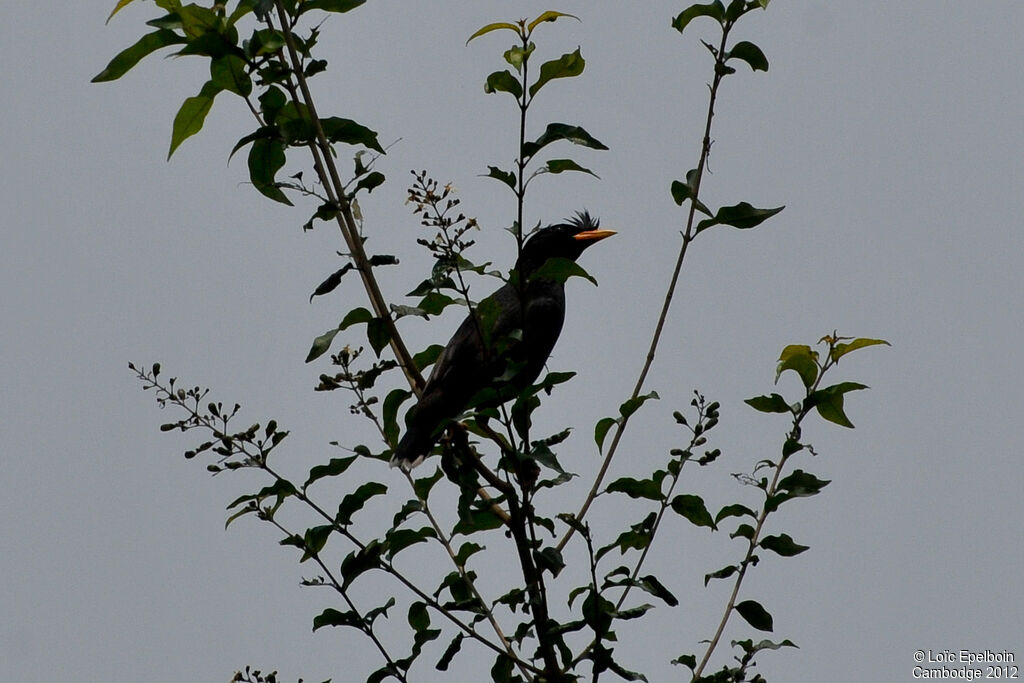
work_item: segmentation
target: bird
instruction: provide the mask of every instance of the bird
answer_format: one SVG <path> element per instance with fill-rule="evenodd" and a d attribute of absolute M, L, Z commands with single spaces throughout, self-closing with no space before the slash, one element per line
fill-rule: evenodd
<path fill-rule="evenodd" d="M 436 442 L 447 423 L 462 413 L 480 391 L 491 387 L 496 392 L 484 401 L 484 407 L 500 405 L 534 383 L 543 368 L 561 332 L 565 315 L 564 278 L 550 279 L 540 269 L 552 259 L 559 258 L 575 261 L 589 246 L 617 233 L 599 228 L 599 221 L 584 210 L 563 222 L 537 230 L 524 242 L 511 279 L 478 304 L 460 325 L 436 360 L 418 401 L 406 416 L 407 429 L 393 452 L 390 465 L 409 471 L 421 463 Z"/>

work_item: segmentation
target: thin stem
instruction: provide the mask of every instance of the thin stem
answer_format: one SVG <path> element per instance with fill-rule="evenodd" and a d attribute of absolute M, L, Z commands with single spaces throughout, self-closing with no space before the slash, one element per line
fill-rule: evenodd
<path fill-rule="evenodd" d="M 692 189 L 693 197 L 690 204 L 686 227 L 682 235 L 682 241 L 656 326 L 645 360 L 631 395 L 631 400 L 640 396 L 657 351 L 678 282 L 682 266 L 689 246 L 695 237 L 694 224 L 701 181 L 711 149 L 711 131 L 717 94 L 724 72 L 722 68 L 727 38 L 733 24 L 727 21 L 724 25 L 720 46 L 716 56 L 715 73 L 711 86 L 701 152 Z M 589 493 L 575 516 L 578 521 L 583 521 L 600 489 L 617 449 L 629 418 L 625 416 L 617 421 L 611 443 Z M 575 532 L 575 526 L 570 526 L 556 547 L 561 551 Z"/>
<path fill-rule="evenodd" d="M 319 567 L 329 581 L 332 588 L 341 595 L 350 610 L 357 615 L 361 625 L 360 629 L 373 643 L 389 666 L 392 674 L 401 681 L 408 681 L 403 670 L 399 668 L 373 630 L 372 622 L 368 624 L 341 584 L 316 552 L 312 552 L 310 548 L 303 548 Z M 262 518 L 268 521 L 288 537 L 294 536 L 291 532 L 280 524 L 272 517 L 265 516 Z"/>
<path fill-rule="evenodd" d="M 748 542 L 747 552 L 740 564 L 734 584 L 721 619 L 712 638 L 708 642 L 705 653 L 693 674 L 692 680 L 698 680 L 719 642 L 733 611 L 740 589 L 753 555 L 759 543 L 762 529 L 769 513 L 768 502 L 775 494 L 781 474 L 790 456 L 783 454 L 775 465 L 772 481 L 765 490 L 765 502 L 755 524 L 754 532 Z M 810 410 L 809 406 L 802 406 L 801 410 L 795 414 L 787 439 L 798 439 L 801 430 L 800 425 Z M 824 375 L 832 366 L 831 353 L 829 353 L 819 372 L 815 382 L 805 391 L 808 397 L 817 390 Z M 831 352 L 833 342 L 830 342 L 829 351 Z"/>
<path fill-rule="evenodd" d="M 412 390 L 419 396 L 424 383 L 403 340 L 398 332 L 364 250 L 361 237 L 358 233 L 350 202 L 345 193 L 330 147 L 319 118 L 302 69 L 294 38 L 282 0 L 274 0 L 292 67 L 292 72 L 298 84 L 316 136 L 316 142 L 311 141 L 309 147 L 313 155 L 315 168 L 332 203 L 339 208 L 337 222 L 363 284 L 375 314 L 387 326 L 390 344 Z"/>

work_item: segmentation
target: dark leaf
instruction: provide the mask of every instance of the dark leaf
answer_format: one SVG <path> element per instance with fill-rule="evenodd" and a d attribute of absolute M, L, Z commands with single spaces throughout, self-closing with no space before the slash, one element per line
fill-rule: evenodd
<path fill-rule="evenodd" d="M 595 426 L 595 443 L 599 446 L 599 451 L 603 451 L 603 444 L 606 437 L 607 433 L 611 427 L 619 422 L 617 418 L 605 417 L 598 421 Z"/>
<path fill-rule="evenodd" d="M 329 524 L 310 528 L 306 530 L 303 540 L 303 545 L 304 553 L 299 562 L 304 562 L 312 557 L 318 555 L 325 545 L 330 535 L 334 530 L 334 526 Z"/>
<path fill-rule="evenodd" d="M 362 145 L 383 154 L 385 153 L 378 141 L 376 132 L 349 119 L 334 117 L 321 119 L 321 125 L 325 135 L 330 142 L 340 142 L 355 145 Z"/>
<path fill-rule="evenodd" d="M 564 560 L 560 552 L 555 547 L 548 547 L 534 553 L 534 561 L 539 569 L 550 572 L 556 578 L 565 566 Z"/>
<path fill-rule="evenodd" d="M 485 175 L 488 177 L 494 178 L 502 182 L 514 190 L 516 186 L 516 178 L 513 173 L 500 169 L 494 166 L 489 166 L 489 172 Z"/>
<path fill-rule="evenodd" d="M 246 71 L 246 66 L 244 60 L 236 55 L 231 54 L 212 59 L 210 65 L 211 81 L 222 90 L 229 91 L 244 97 L 248 96 L 252 90 L 252 83 Z"/>
<path fill-rule="evenodd" d="M 317 9 L 329 12 L 342 13 L 349 11 L 364 4 L 367 0 L 304 0 L 301 4 L 299 10 L 299 14 L 312 10 Z"/>
<path fill-rule="evenodd" d="M 523 145 L 522 155 L 525 160 L 531 158 L 541 149 L 549 144 L 558 140 L 566 140 L 572 143 L 599 150 L 608 150 L 606 146 L 594 138 L 581 127 L 558 123 L 550 123 L 544 133 L 533 142 L 528 142 Z"/>
<path fill-rule="evenodd" d="M 765 396 L 759 396 L 744 400 L 744 402 L 756 410 L 767 413 L 785 413 L 790 412 L 790 407 L 782 396 L 774 392 L 773 394 Z"/>
<path fill-rule="evenodd" d="M 340 504 L 335 519 L 336 523 L 344 526 L 350 524 L 352 516 L 363 507 L 368 500 L 374 496 L 383 495 L 387 492 L 387 486 L 378 482 L 367 482 L 358 487 L 353 493 L 345 495 Z"/>
<path fill-rule="evenodd" d="M 546 170 L 550 173 L 556 174 L 568 171 L 573 171 L 586 173 L 598 178 L 600 177 L 590 170 L 581 166 L 571 159 L 553 159 L 546 162 Z"/>
<path fill-rule="evenodd" d="M 447 671 L 450 664 L 455 655 L 461 650 L 462 642 L 465 636 L 462 632 L 458 632 L 448 646 L 440 659 L 435 666 L 436 670 Z"/>
<path fill-rule="evenodd" d="M 713 530 L 717 529 L 715 522 L 706 508 L 704 502 L 700 496 L 688 494 L 680 494 L 673 499 L 671 505 L 672 509 L 695 525 L 708 527 Z"/>
<path fill-rule="evenodd" d="M 740 504 L 732 504 L 723 507 L 715 517 L 715 522 L 717 523 L 724 519 L 731 517 L 736 517 L 749 516 L 756 519 L 756 514 L 749 508 Z"/>
<path fill-rule="evenodd" d="M 715 225 L 723 224 L 742 229 L 749 229 L 755 227 L 772 216 L 782 211 L 786 207 L 782 206 L 770 209 L 759 209 L 746 202 L 741 202 L 737 205 L 720 208 L 714 217 L 703 220 L 697 224 L 696 234 Z"/>
<path fill-rule="evenodd" d="M 333 273 L 318 286 L 310 297 L 310 302 L 315 297 L 329 293 L 335 289 L 340 283 L 342 276 L 350 270 L 354 269 L 354 264 L 348 263 Z"/>
<path fill-rule="evenodd" d="M 485 93 L 506 92 L 511 94 L 518 99 L 522 94 L 522 87 L 519 81 L 512 73 L 507 70 L 492 72 L 487 78 L 484 89 Z"/>
<path fill-rule="evenodd" d="M 725 579 L 737 572 L 739 568 L 735 565 L 730 565 L 718 570 L 705 575 L 704 580 L 704 584 L 706 587 L 711 579 Z"/>
<path fill-rule="evenodd" d="M 767 536 L 762 539 L 759 544 L 763 548 L 773 551 L 782 556 L 788 557 L 797 555 L 809 549 L 809 547 L 795 543 L 791 537 L 784 533 L 779 535 Z"/>
<path fill-rule="evenodd" d="M 580 75 L 583 71 L 585 66 L 585 61 L 578 47 L 574 52 L 563 54 L 560 58 L 546 62 L 541 66 L 538 80 L 530 86 L 529 93 L 531 98 L 549 81 L 556 78 L 573 77 Z"/>
<path fill-rule="evenodd" d="M 597 281 L 581 266 L 573 260 L 566 258 L 557 257 L 555 258 L 550 258 L 540 267 L 533 272 L 530 277 L 532 279 L 547 279 L 562 283 L 566 282 L 571 277 L 582 277 L 597 285 Z"/>
<path fill-rule="evenodd" d="M 747 600 L 735 605 L 735 610 L 755 629 L 772 632 L 773 628 L 773 621 L 771 616 L 758 602 L 751 600 Z"/>
<path fill-rule="evenodd" d="M 369 570 L 380 567 L 380 557 L 384 547 L 374 539 L 362 548 L 347 555 L 343 561 L 340 569 L 343 580 L 343 590 L 347 588 L 357 577 Z"/>
<path fill-rule="evenodd" d="M 355 611 L 348 611 L 342 612 L 333 608 L 329 608 L 324 610 L 321 614 L 314 618 L 313 623 L 313 632 L 324 626 L 349 626 L 357 628 L 362 628 L 363 621 Z"/>
<path fill-rule="evenodd" d="M 619 492 L 624 493 L 634 499 L 641 498 L 658 501 L 662 500 L 663 496 L 662 491 L 662 477 L 642 480 L 628 477 L 623 477 L 612 482 L 607 486 L 606 491 L 610 493 Z"/>
<path fill-rule="evenodd" d="M 368 340 L 378 358 L 382 350 L 389 345 L 391 337 L 391 328 L 387 319 L 383 318 L 374 318 L 367 323 L 367 334 Z"/>
<path fill-rule="evenodd" d="M 720 0 L 715 1 L 704 5 L 694 4 L 682 12 L 673 20 L 672 25 L 676 30 L 682 33 L 687 25 L 695 18 L 702 16 L 708 16 L 717 20 L 720 24 L 724 22 L 725 18 L 725 8 Z"/>
<path fill-rule="evenodd" d="M 259 138 L 254 141 L 248 156 L 248 165 L 251 181 L 257 190 L 269 198 L 284 204 L 291 206 L 291 202 L 277 185 L 275 179 L 276 174 L 285 163 L 285 145 L 279 138 Z"/>
<path fill-rule="evenodd" d="M 751 42 L 745 41 L 740 41 L 730 50 L 726 59 L 739 59 L 747 63 L 755 71 L 767 71 L 769 67 L 768 60 L 760 48 Z"/>
<path fill-rule="evenodd" d="M 369 194 L 375 188 L 382 184 L 385 180 L 385 177 L 381 172 L 373 171 L 359 180 L 353 193 L 354 194 L 360 190 L 365 189 Z"/>
<path fill-rule="evenodd" d="M 844 427 L 853 428 L 853 424 L 846 416 L 844 410 L 844 394 L 853 391 L 867 389 L 866 385 L 853 382 L 843 382 L 811 393 L 807 397 L 805 405 L 815 407 L 819 413 L 824 419 Z"/>
<path fill-rule="evenodd" d="M 316 481 L 326 477 L 337 476 L 345 472 L 358 456 L 351 456 L 343 458 L 332 458 L 327 465 L 316 465 L 310 470 L 309 475 L 306 481 L 303 485 L 303 490 Z"/>
<path fill-rule="evenodd" d="M 678 600 L 654 575 L 649 575 L 639 578 L 637 585 L 642 589 L 651 594 L 661 599 L 668 605 L 673 607 L 678 605 Z"/>
<path fill-rule="evenodd" d="M 647 394 L 634 397 L 629 399 L 620 405 L 619 409 L 621 418 L 625 420 L 638 410 L 643 404 L 649 400 L 657 400 L 661 398 L 654 390 Z"/>

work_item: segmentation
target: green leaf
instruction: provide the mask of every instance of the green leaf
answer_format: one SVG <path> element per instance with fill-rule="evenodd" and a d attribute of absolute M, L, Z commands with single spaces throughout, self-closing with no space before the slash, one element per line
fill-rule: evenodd
<path fill-rule="evenodd" d="M 579 165 L 574 161 L 570 159 L 553 159 L 546 162 L 546 168 L 547 172 L 556 174 L 568 171 L 575 171 L 589 174 L 599 179 L 597 175 L 590 170 Z"/>
<path fill-rule="evenodd" d="M 600 150 L 608 150 L 604 144 L 594 138 L 581 127 L 558 123 L 550 123 L 544 133 L 534 141 L 525 143 L 522 149 L 522 155 L 525 160 L 531 158 L 541 149 L 551 143 L 560 140 L 566 140 L 574 144 Z"/>
<path fill-rule="evenodd" d="M 784 557 L 788 557 L 797 555 L 809 549 L 809 547 L 795 543 L 791 537 L 787 534 L 783 533 L 778 535 L 767 536 L 760 541 L 760 547 L 770 550 Z"/>
<path fill-rule="evenodd" d="M 360 486 L 352 493 L 345 495 L 339 505 L 335 519 L 336 523 L 344 526 L 350 524 L 355 513 L 362 509 L 366 502 L 372 497 L 385 494 L 388 490 L 386 485 L 378 482 L 367 482 Z"/>
<path fill-rule="evenodd" d="M 793 498 L 814 496 L 818 494 L 820 490 L 829 484 L 831 480 L 822 480 L 813 475 L 798 468 L 778 482 L 776 494 L 765 500 L 765 509 L 769 512 L 773 512 L 784 502 Z"/>
<path fill-rule="evenodd" d="M 574 52 L 563 54 L 560 58 L 546 62 L 540 67 L 540 73 L 536 82 L 530 86 L 529 93 L 531 98 L 548 82 L 553 79 L 578 76 L 584 71 L 585 61 L 580 52 L 579 46 Z"/>
<path fill-rule="evenodd" d="M 850 391 L 868 389 L 866 385 L 853 382 L 845 382 L 808 394 L 805 405 L 815 407 L 822 418 L 844 427 L 853 428 L 853 424 L 846 416 L 844 410 L 844 394 Z"/>
<path fill-rule="evenodd" d="M 758 602 L 751 600 L 747 600 L 735 605 L 735 610 L 753 627 L 759 630 L 771 632 L 773 629 L 773 621 L 771 616 Z"/>
<path fill-rule="evenodd" d="M 514 67 L 518 73 L 522 70 L 522 65 L 534 51 L 536 46 L 531 41 L 525 49 L 521 46 L 515 45 L 505 52 L 503 56 L 507 63 Z"/>
<path fill-rule="evenodd" d="M 612 493 L 619 492 L 624 493 L 633 499 L 642 498 L 657 501 L 663 500 L 662 486 L 663 476 L 649 479 L 637 479 L 630 477 L 622 477 L 610 483 L 606 488 L 606 492 Z"/>
<path fill-rule="evenodd" d="M 233 148 L 229 156 L 229 162 L 236 152 L 246 145 L 258 139 L 269 138 L 277 138 L 280 134 L 278 129 L 274 126 L 265 126 L 239 139 Z"/>
<path fill-rule="evenodd" d="M 671 503 L 672 509 L 695 525 L 708 527 L 714 530 L 718 529 L 700 496 L 688 494 L 680 494 L 673 499 Z"/>
<path fill-rule="evenodd" d="M 363 623 L 357 612 L 353 611 L 348 611 L 342 612 L 336 609 L 331 608 L 327 608 L 313 620 L 313 631 L 326 626 L 349 626 L 362 629 Z"/>
<path fill-rule="evenodd" d="M 145 35 L 134 44 L 117 54 L 109 63 L 106 68 L 94 77 L 91 82 L 96 83 L 116 80 L 133 68 L 142 58 L 163 47 L 184 43 L 185 39 L 173 31 L 162 29 Z M 115 12 L 130 0 L 122 0 Z"/>
<path fill-rule="evenodd" d="M 324 547 L 330 535 L 334 530 L 333 525 L 328 524 L 307 529 L 303 541 L 304 554 L 299 562 L 304 562 L 308 559 L 317 555 Z"/>
<path fill-rule="evenodd" d="M 744 402 L 756 410 L 767 413 L 785 413 L 790 412 L 790 407 L 782 396 L 776 393 L 766 396 L 759 396 L 744 400 Z"/>
<path fill-rule="evenodd" d="M 769 67 L 768 61 L 762 50 L 756 45 L 748 41 L 740 41 L 733 46 L 726 57 L 726 60 L 733 59 L 739 59 L 746 62 L 755 71 L 767 71 Z"/>
<path fill-rule="evenodd" d="M 569 17 L 580 21 L 579 18 L 574 15 L 569 14 L 556 11 L 545 11 L 527 25 L 527 32 L 531 33 L 535 27 L 544 22 L 552 22 L 561 17 Z"/>
<path fill-rule="evenodd" d="M 678 15 L 672 22 L 673 28 L 682 33 L 688 24 L 695 18 L 702 16 L 708 16 L 713 18 L 721 24 L 725 21 L 725 8 L 720 0 L 715 1 L 704 5 L 696 4 L 689 7 Z"/>
<path fill-rule="evenodd" d="M 314 466 L 310 471 L 307 479 L 302 488 L 304 490 L 313 483 L 318 480 L 326 477 L 337 476 L 345 472 L 358 456 L 351 456 L 343 458 L 332 458 L 328 464 Z"/>
<path fill-rule="evenodd" d="M 116 14 L 123 8 L 132 2 L 134 0 L 118 0 L 116 5 L 106 20 L 107 24 L 113 17 Z"/>
<path fill-rule="evenodd" d="M 547 547 L 533 553 L 535 563 L 540 570 L 549 572 L 556 578 L 560 572 L 565 566 L 565 562 L 560 552 L 555 547 Z"/>
<path fill-rule="evenodd" d="M 321 118 L 321 125 L 325 135 L 330 142 L 340 142 L 353 145 L 362 145 L 384 155 L 385 151 L 379 144 L 376 132 L 349 119 L 337 117 Z"/>
<path fill-rule="evenodd" d="M 603 443 L 610 428 L 619 422 L 618 418 L 606 417 L 598 421 L 595 426 L 595 443 L 599 446 L 599 451 L 603 451 Z"/>
<path fill-rule="evenodd" d="M 494 166 L 488 166 L 489 171 L 486 175 L 486 177 L 494 178 L 504 183 L 514 190 L 516 186 L 516 178 L 514 174 Z"/>
<path fill-rule="evenodd" d="M 245 61 L 236 55 L 226 55 L 212 59 L 210 65 L 211 81 L 222 90 L 229 91 L 246 98 L 252 91 L 252 82 L 245 69 Z"/>
<path fill-rule="evenodd" d="M 353 325 L 358 324 L 368 323 L 374 319 L 372 313 L 365 308 L 360 307 L 350 310 L 337 328 L 328 331 L 321 335 L 315 339 L 305 361 L 308 363 L 322 355 L 329 349 L 334 338 L 339 332 L 344 330 Z"/>
<path fill-rule="evenodd" d="M 849 342 L 837 343 L 831 348 L 830 355 L 833 362 L 837 361 L 843 356 L 855 350 L 866 347 L 876 345 L 891 345 L 886 341 L 881 339 L 861 338 L 857 338 Z"/>
<path fill-rule="evenodd" d="M 491 94 L 497 92 L 506 92 L 511 94 L 518 99 L 522 94 L 522 87 L 518 79 L 508 70 L 492 72 L 486 80 L 484 89 L 485 93 Z"/>
<path fill-rule="evenodd" d="M 772 216 L 782 211 L 786 207 L 782 206 L 770 209 L 759 209 L 746 202 L 742 202 L 738 204 L 720 208 L 714 217 L 703 220 L 697 223 L 696 234 L 715 225 L 728 225 L 740 229 L 749 229 L 755 227 Z"/>
<path fill-rule="evenodd" d="M 581 266 L 573 260 L 566 258 L 557 257 L 555 258 L 550 258 L 540 267 L 535 270 L 530 276 L 530 280 L 543 279 L 547 279 L 562 283 L 566 282 L 571 277 L 582 277 L 597 285 L 597 281 Z"/>
<path fill-rule="evenodd" d="M 629 399 L 620 405 L 619 411 L 622 419 L 626 420 L 634 414 L 643 404 L 649 400 L 657 400 L 661 398 L 656 391 L 652 391 L 647 394 L 634 397 Z"/>
<path fill-rule="evenodd" d="M 478 37 L 494 31 L 504 29 L 511 30 L 521 35 L 521 31 L 518 25 L 508 22 L 496 22 L 484 26 L 478 30 L 467 39 L 466 44 Z"/>
<path fill-rule="evenodd" d="M 408 623 L 417 632 L 427 629 L 430 624 L 430 619 L 426 603 L 419 601 L 415 601 L 410 604 L 408 612 Z"/>
<path fill-rule="evenodd" d="M 285 165 L 285 144 L 278 138 L 261 138 L 254 141 L 248 156 L 248 165 L 251 181 L 258 191 L 269 198 L 291 207 L 292 203 L 277 185 L 275 178 L 277 171 Z"/>
<path fill-rule="evenodd" d="M 817 379 L 819 370 L 817 362 L 818 354 L 806 345 L 787 345 L 780 355 L 775 380 L 777 384 L 782 373 L 787 370 L 792 370 L 798 373 L 805 387 L 810 388 Z"/>
<path fill-rule="evenodd" d="M 211 81 L 207 81 L 197 96 L 186 98 L 175 117 L 172 129 L 172 137 L 167 158 L 170 159 L 176 149 L 184 140 L 200 131 L 207 115 L 212 107 L 215 96 L 221 89 Z"/>
<path fill-rule="evenodd" d="M 327 12 L 344 13 L 356 8 L 364 4 L 367 0 L 304 0 L 299 7 L 299 14 L 316 9 L 322 10 Z"/>

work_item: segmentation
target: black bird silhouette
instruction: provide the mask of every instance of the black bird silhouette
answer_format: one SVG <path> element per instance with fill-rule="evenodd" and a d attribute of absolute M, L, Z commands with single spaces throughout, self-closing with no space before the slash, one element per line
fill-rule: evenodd
<path fill-rule="evenodd" d="M 520 287 L 514 278 L 478 304 L 475 310 L 461 324 L 437 359 L 417 405 L 408 412 L 406 432 L 395 450 L 390 464 L 409 470 L 418 465 L 433 447 L 446 423 L 460 414 L 481 390 L 491 387 L 496 392 L 481 405 L 497 405 L 512 398 L 535 381 L 543 368 L 560 334 L 565 314 L 564 281 L 534 275 L 549 259 L 560 258 L 575 261 L 589 245 L 616 233 L 599 229 L 599 221 L 584 210 L 565 222 L 538 230 L 525 242 L 515 268 Z"/>

